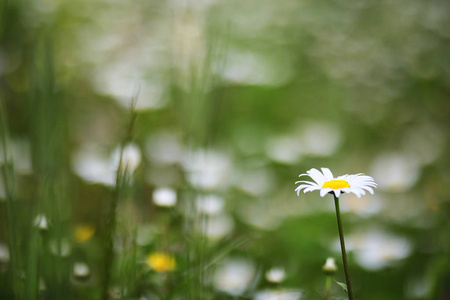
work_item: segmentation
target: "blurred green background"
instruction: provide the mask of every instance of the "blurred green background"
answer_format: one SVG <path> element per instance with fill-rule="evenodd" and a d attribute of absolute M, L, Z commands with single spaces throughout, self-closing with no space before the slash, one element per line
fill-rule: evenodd
<path fill-rule="evenodd" d="M 332 196 L 320 198 L 318 193 L 295 195 L 297 175 L 311 168 L 328 167 L 337 175 L 363 172 L 374 177 L 379 186 L 374 195 L 358 198 L 343 194 L 341 203 L 355 299 L 450 299 L 450 162 L 449 157 L 450 99 L 450 1 L 399 1 L 213 0 L 128 1 L 106 0 L 0 0 L 0 100 L 1 107 L 0 256 L 0 299 L 325 299 L 325 276 L 321 270 L 327 257 L 334 257 L 339 267 L 334 279 L 344 281 Z M 149 262 L 151 253 L 165 253 L 174 259 L 176 267 L 162 271 Z M 343 290 L 333 282 L 330 299 L 347 299 Z"/>

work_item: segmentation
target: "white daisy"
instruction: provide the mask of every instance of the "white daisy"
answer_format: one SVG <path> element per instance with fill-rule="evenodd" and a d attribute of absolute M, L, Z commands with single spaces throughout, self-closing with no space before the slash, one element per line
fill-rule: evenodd
<path fill-rule="evenodd" d="M 334 192 L 335 196 L 339 197 L 341 193 L 354 193 L 359 198 L 365 194 L 366 190 L 372 194 L 374 193 L 373 188 L 378 187 L 373 178 L 362 173 L 349 175 L 349 174 L 344 175 L 334 178 L 332 172 L 327 168 L 321 168 L 322 172 L 314 168 L 313 168 L 303 174 L 300 174 L 299 177 L 304 176 L 310 176 L 315 182 L 305 181 L 297 181 L 296 184 L 301 183 L 295 190 L 299 196 L 302 189 L 304 193 L 320 190 L 320 196 L 323 197 L 328 193 Z"/>

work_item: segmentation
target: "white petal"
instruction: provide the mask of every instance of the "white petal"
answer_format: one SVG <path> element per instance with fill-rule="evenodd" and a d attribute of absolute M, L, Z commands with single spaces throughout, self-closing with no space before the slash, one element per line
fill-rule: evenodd
<path fill-rule="evenodd" d="M 339 176 L 333 179 L 338 180 L 343 180 L 348 181 L 344 179 L 348 176 L 346 175 L 342 175 L 340 176 Z"/>
<path fill-rule="evenodd" d="M 357 182 L 359 181 L 355 182 L 354 181 L 351 185 L 351 186 L 363 188 L 366 187 L 376 187 L 376 185 L 375 184 L 370 182 L 361 181 Z"/>
<path fill-rule="evenodd" d="M 366 186 L 362 188 L 365 189 L 371 193 L 372 194 L 374 194 L 374 190 L 370 187 L 369 186 Z"/>
<path fill-rule="evenodd" d="M 355 184 L 355 182 L 358 182 L 357 176 L 355 175 L 347 175 L 345 179 L 350 185 Z"/>
<path fill-rule="evenodd" d="M 376 184 L 375 183 L 372 177 L 364 175 L 365 176 L 357 176 L 354 178 L 354 182 L 363 182 L 372 183 Z"/>
<path fill-rule="evenodd" d="M 344 193 L 350 193 L 351 192 L 351 188 L 345 187 L 347 188 L 341 188 L 341 191 Z"/>
<path fill-rule="evenodd" d="M 329 188 L 324 188 L 326 189 L 321 189 L 320 192 L 320 196 L 323 197 L 329 192 L 332 190 Z"/>
<path fill-rule="evenodd" d="M 305 181 L 296 181 L 295 184 L 300 183 L 304 183 L 313 185 L 317 184 L 315 182 Z"/>
<path fill-rule="evenodd" d="M 321 186 L 323 185 L 326 180 L 325 179 L 324 175 L 318 170 L 314 168 L 313 168 L 308 171 L 307 172 L 310 177 L 318 184 Z"/>
<path fill-rule="evenodd" d="M 357 188 L 346 188 L 341 190 L 343 190 L 343 192 L 348 193 L 353 193 L 359 198 L 360 198 L 362 193 L 363 193 L 363 191 Z"/>
<path fill-rule="evenodd" d="M 339 197 L 341 193 L 341 190 L 339 189 L 335 190 L 334 189 L 334 193 L 336 197 Z"/>
<path fill-rule="evenodd" d="M 299 189 L 302 189 L 307 187 L 316 186 L 315 184 L 302 184 L 300 185 L 295 189 L 301 188 Z"/>
<path fill-rule="evenodd" d="M 361 193 L 359 193 L 355 191 L 352 192 L 359 198 L 361 198 Z"/>
<path fill-rule="evenodd" d="M 329 181 L 333 179 L 334 178 L 332 172 L 331 173 L 330 169 L 326 168 L 321 168 L 322 171 L 325 177 L 326 181 Z"/>
<path fill-rule="evenodd" d="M 363 188 L 367 186 L 373 187 L 377 187 L 377 184 L 374 182 L 372 177 L 364 175 L 360 175 L 359 174 L 355 175 L 352 175 L 347 178 L 347 182 L 349 183 L 351 187 L 356 187 Z"/>
<path fill-rule="evenodd" d="M 352 188 L 350 188 L 349 192 L 352 193 L 354 193 L 356 195 L 360 194 L 361 195 L 365 195 L 365 191 L 363 189 L 356 187 Z"/>
<path fill-rule="evenodd" d="M 335 179 L 340 180 L 344 180 L 348 182 L 347 178 L 351 175 L 346 174 L 341 176 L 340 176 Z"/>
<path fill-rule="evenodd" d="M 303 184 L 299 186 L 294 190 L 298 193 L 296 194 L 299 195 L 300 191 L 305 188 L 312 187 L 309 185 Z"/>
<path fill-rule="evenodd" d="M 322 188 L 318 186 L 312 186 L 307 188 L 303 191 L 306 193 L 307 192 L 311 192 L 316 190 L 320 190 Z"/>

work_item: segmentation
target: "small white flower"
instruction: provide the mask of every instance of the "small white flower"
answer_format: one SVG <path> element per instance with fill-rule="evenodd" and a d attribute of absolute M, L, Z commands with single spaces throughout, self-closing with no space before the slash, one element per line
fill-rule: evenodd
<path fill-rule="evenodd" d="M 415 156 L 404 153 L 388 152 L 380 155 L 376 158 L 372 166 L 371 171 L 379 180 L 378 181 L 380 189 L 392 192 L 403 192 L 413 187 L 416 183 L 420 176 L 421 168 L 419 161 Z"/>
<path fill-rule="evenodd" d="M 303 174 L 300 174 L 299 177 L 304 176 L 310 176 L 315 182 L 305 181 L 297 181 L 296 184 L 301 183 L 295 190 L 298 195 L 303 188 L 304 193 L 319 190 L 320 192 L 320 196 L 323 197 L 328 193 L 334 192 L 335 196 L 339 197 L 341 193 L 354 193 L 359 198 L 365 194 L 366 190 L 373 194 L 373 187 L 377 187 L 377 185 L 372 177 L 365 175 L 362 173 L 349 175 L 349 174 L 344 175 L 334 178 L 332 172 L 327 168 L 321 168 L 322 172 L 314 168 Z"/>
<path fill-rule="evenodd" d="M 74 172 L 84 180 L 90 183 L 99 183 L 103 184 L 107 186 L 115 186 L 115 174 L 114 170 L 110 166 L 108 160 L 103 153 L 100 148 L 94 145 L 85 145 L 76 152 L 73 158 L 72 165 Z M 118 160 L 117 163 L 118 166 Z"/>
<path fill-rule="evenodd" d="M 89 266 L 85 263 L 81 262 L 76 262 L 73 266 L 73 273 L 75 277 L 81 278 L 85 278 L 90 274 L 90 270 Z"/>
<path fill-rule="evenodd" d="M 10 255 L 8 246 L 6 244 L 0 243 L 0 263 L 4 263 L 9 262 L 10 258 Z"/>
<path fill-rule="evenodd" d="M 367 230 L 363 230 L 349 235 L 346 241 L 347 249 L 352 251 L 354 254 L 354 260 L 363 268 L 370 271 L 376 271 L 391 266 L 410 256 L 413 250 L 413 246 L 410 240 L 405 237 L 396 235 L 393 234 L 380 229 L 373 229 Z M 333 248 L 336 252 L 340 251 L 340 244 L 339 239 L 337 239 L 333 244 Z"/>
<path fill-rule="evenodd" d="M 255 264 L 251 261 L 243 258 L 227 258 L 215 271 L 212 280 L 215 288 L 228 294 L 234 296 L 238 296 L 243 294 L 248 288 L 255 279 L 256 273 L 256 268 Z"/>
<path fill-rule="evenodd" d="M 326 262 L 322 269 L 325 273 L 330 275 L 334 274 L 337 270 L 337 266 L 335 262 L 335 259 L 331 257 L 330 257 L 326 259 Z"/>
<path fill-rule="evenodd" d="M 208 194 L 210 195 L 199 196 L 196 200 L 196 207 L 198 211 L 206 215 L 215 215 L 219 214 L 223 211 L 224 207 L 224 199 L 219 196 L 212 194 Z"/>
<path fill-rule="evenodd" d="M 122 172 L 130 176 L 139 165 L 141 161 L 141 154 L 140 150 L 135 144 L 129 143 L 123 147 L 122 150 L 120 146 L 115 149 L 111 157 L 111 167 L 116 171 L 119 167 L 119 163 L 121 164 Z M 119 157 L 122 156 L 122 158 Z"/>
<path fill-rule="evenodd" d="M 153 203 L 156 205 L 164 207 L 170 207 L 175 205 L 177 201 L 177 195 L 175 190 L 168 188 L 158 188 L 154 190 L 153 195 Z"/>
<path fill-rule="evenodd" d="M 271 290 L 267 289 L 265 290 L 257 291 L 254 295 L 253 300 L 298 300 L 302 298 L 303 292 L 297 289 L 281 289 Z"/>
<path fill-rule="evenodd" d="M 266 276 L 267 281 L 275 283 L 279 283 L 283 281 L 284 280 L 286 275 L 285 272 L 284 268 L 277 267 L 273 267 L 275 268 L 272 268 L 265 273 L 265 278 Z"/>
<path fill-rule="evenodd" d="M 36 216 L 34 220 L 34 225 L 41 230 L 45 231 L 46 230 L 48 229 L 48 222 L 46 216 L 42 214 L 40 214 Z"/>

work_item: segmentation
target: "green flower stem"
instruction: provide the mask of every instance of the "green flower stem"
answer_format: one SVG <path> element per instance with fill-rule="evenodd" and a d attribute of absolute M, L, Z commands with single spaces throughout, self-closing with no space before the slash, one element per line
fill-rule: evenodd
<path fill-rule="evenodd" d="M 343 232 L 341 219 L 340 214 L 339 198 L 333 193 L 334 198 L 335 202 L 336 215 L 337 219 L 339 233 L 341 249 L 344 268 L 345 274 L 348 293 L 349 300 L 353 300 L 353 296 L 350 277 L 348 268 L 346 252 L 345 245 L 344 236 Z"/>
<path fill-rule="evenodd" d="M 326 285 L 325 290 L 326 288 L 325 300 L 328 300 L 329 298 L 331 285 L 332 281 L 332 277 L 331 275 L 327 275 L 326 278 Z"/>

